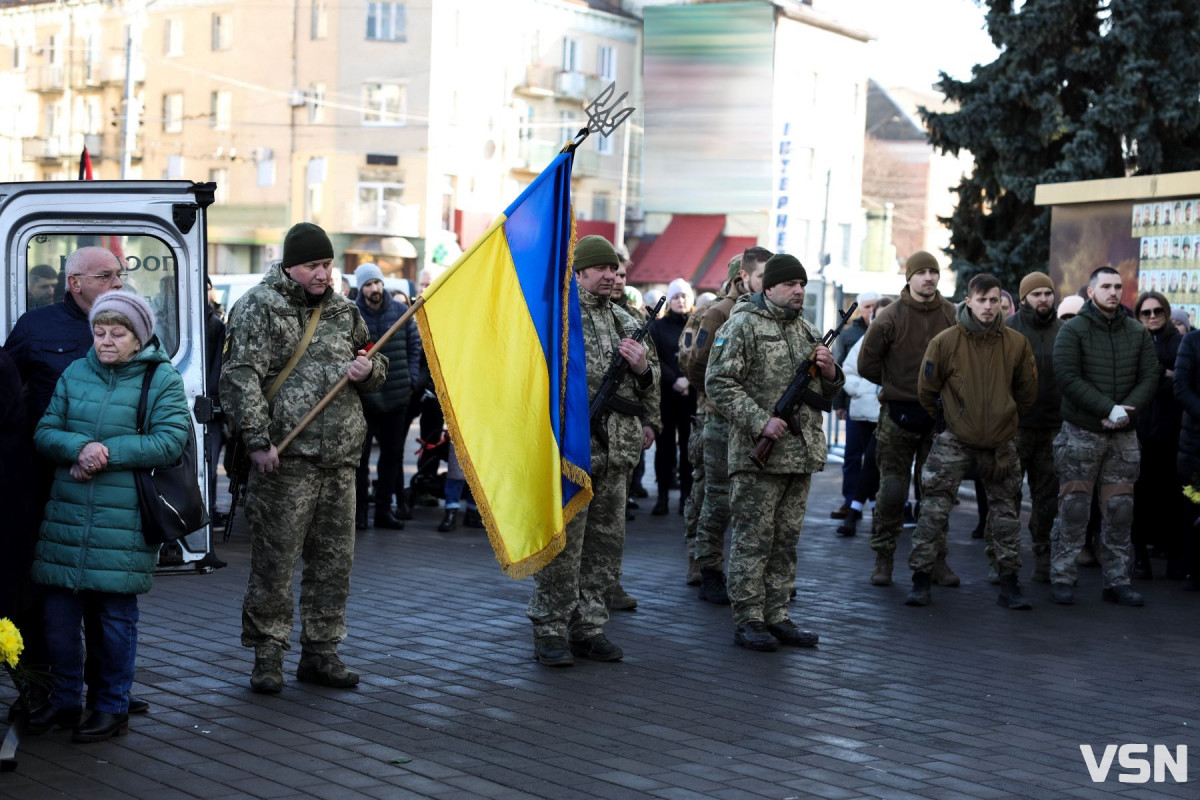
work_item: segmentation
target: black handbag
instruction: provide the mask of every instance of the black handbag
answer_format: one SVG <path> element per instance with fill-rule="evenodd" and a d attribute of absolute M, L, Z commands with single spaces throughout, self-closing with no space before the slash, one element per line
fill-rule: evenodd
<path fill-rule="evenodd" d="M 209 524 L 209 517 L 198 483 L 196 444 L 193 426 L 189 418 L 187 442 L 180 457 L 175 463 L 159 467 L 134 469 L 144 541 L 149 545 L 158 545 L 181 538 Z M 144 435 L 149 389 L 156 367 L 145 370 L 137 413 L 137 433 Z"/>

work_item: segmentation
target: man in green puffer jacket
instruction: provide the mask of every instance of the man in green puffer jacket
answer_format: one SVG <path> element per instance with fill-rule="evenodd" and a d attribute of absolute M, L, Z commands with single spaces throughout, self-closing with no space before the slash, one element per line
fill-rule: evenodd
<path fill-rule="evenodd" d="M 353 563 L 356 471 L 367 427 L 358 393 L 378 390 L 385 381 L 389 361 L 381 353 L 365 354 L 371 336 L 356 306 L 331 286 L 333 245 L 321 227 L 299 222 L 286 235 L 281 264 L 272 267 L 263 281 L 244 295 L 230 311 L 220 387 L 223 407 L 244 442 L 253 466 L 248 483 L 246 515 L 251 527 L 251 568 L 243 610 L 242 645 L 256 648 L 250 688 L 263 694 L 282 691 L 282 660 L 293 626 L 292 581 L 296 562 L 302 554 L 305 562 L 300 599 L 302 656 L 296 673 L 298 680 L 343 688 L 358 684 L 358 676 L 343 665 L 336 651 L 345 634 L 345 612 Z M 351 381 L 294 440 L 281 458 L 275 447 L 344 375 Z M 294 355 L 313 313 L 319 315 L 315 332 L 302 356 L 278 386 L 272 401 L 265 398 Z"/>
<path fill-rule="evenodd" d="M 1052 597 L 1057 604 L 1072 604 L 1077 571 L 1076 558 L 1085 540 L 1094 486 L 1099 484 L 1099 504 L 1103 519 L 1100 550 L 1104 577 L 1103 600 L 1129 606 L 1141 606 L 1144 598 L 1130 587 L 1131 529 L 1134 510 L 1134 485 L 1139 473 L 1141 455 L 1132 416 L 1150 404 L 1158 385 L 1158 364 L 1150 333 L 1121 308 L 1122 278 L 1114 268 L 1105 265 L 1092 272 L 1088 287 L 1089 299 L 1077 316 L 1062 326 L 1054 345 L 1054 372 L 1062 393 L 1063 430 L 1054 440 L 1054 456 L 1060 482 L 1060 512 L 1051 533 L 1051 571 Z"/>
<path fill-rule="evenodd" d="M 978 464 L 989 506 L 995 551 L 1000 573 L 1000 605 L 1014 609 L 1031 608 L 1021 594 L 1017 576 L 1020 565 L 1020 533 L 1018 497 L 1022 478 L 1015 440 L 1019 416 L 1027 412 L 1037 400 L 1038 380 L 1032 349 L 1024 336 L 1006 327 L 1000 314 L 1000 285 L 995 277 L 987 273 L 974 276 L 968 284 L 967 300 L 958 306 L 957 325 L 937 335 L 928 346 L 918 382 L 919 400 L 931 417 L 943 416 L 945 429 L 936 436 L 921 473 L 922 505 L 909 562 L 913 572 L 913 589 L 905 603 L 925 607 L 931 600 L 932 571 L 939 552 L 946 548 L 947 523 L 962 480 L 972 463 Z"/>

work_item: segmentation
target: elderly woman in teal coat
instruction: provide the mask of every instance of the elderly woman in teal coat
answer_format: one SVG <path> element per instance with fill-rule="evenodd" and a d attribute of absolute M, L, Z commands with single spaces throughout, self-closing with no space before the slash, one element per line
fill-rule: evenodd
<path fill-rule="evenodd" d="M 133 470 L 173 464 L 182 454 L 191 422 L 182 380 L 154 335 L 154 315 L 148 303 L 134 295 L 119 290 L 101 295 L 90 311 L 94 347 L 64 371 L 35 434 L 35 447 L 58 466 L 37 545 L 32 573 L 34 581 L 46 587 L 45 620 L 52 679 L 49 702 L 32 713 L 26 731 L 37 734 L 58 726 L 72 728 L 74 742 L 101 741 L 128 732 L 128 697 L 133 678 L 137 636 L 137 595 L 151 589 L 158 548 L 143 539 Z M 85 618 L 102 629 L 89 632 L 88 642 L 100 642 L 99 667 L 89 679 L 89 698 L 95 702 L 88 717 L 81 723 L 84 680 L 80 627 Z M 143 434 L 137 432 L 137 412 L 145 371 L 153 370 Z"/>

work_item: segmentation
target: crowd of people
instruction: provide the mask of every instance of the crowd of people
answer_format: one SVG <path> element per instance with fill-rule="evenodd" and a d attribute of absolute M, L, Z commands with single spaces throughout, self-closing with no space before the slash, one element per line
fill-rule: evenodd
<path fill-rule="evenodd" d="M 912 529 L 910 606 L 929 605 L 934 589 L 961 583 L 946 560 L 949 517 L 964 478 L 976 481 L 984 548 L 1001 607 L 1030 608 L 1021 586 L 1021 494 L 1027 477 L 1034 581 L 1050 584 L 1054 603 L 1073 604 L 1079 565 L 1101 565 L 1104 600 L 1131 607 L 1145 603 L 1131 581 L 1152 578 L 1154 556 L 1166 557 L 1166 576 L 1200 590 L 1200 552 L 1192 529 L 1198 513 L 1183 495 L 1200 473 L 1200 341 L 1159 292 L 1144 292 L 1125 310 L 1122 277 L 1111 267 L 1096 268 L 1081 295 L 1060 299 L 1049 276 L 1034 271 L 1022 279 L 1014 302 L 992 275 L 976 275 L 957 306 L 939 294 L 940 266 L 929 252 L 910 256 L 897 298 L 861 293 L 857 316 L 830 348 L 803 315 L 808 274 L 796 257 L 753 246 L 732 260 L 720 293 L 698 301 L 683 278 L 667 285 L 665 313 L 650 320 L 649 298 L 626 284 L 628 255 L 600 236 L 584 236 L 574 249 L 589 392 L 594 395 L 615 353 L 630 365 L 615 395 L 591 429 L 592 502 L 568 524 L 563 551 L 537 574 L 527 609 L 536 661 L 555 667 L 624 657 L 604 631 L 611 611 L 637 607 L 620 583 L 626 525 L 643 497 L 644 453 L 654 444 L 655 515 L 682 514 L 688 557 L 686 580 L 705 602 L 731 606 L 734 643 L 755 652 L 816 645 L 820 635 L 793 622 L 789 611 L 812 475 L 827 466 L 826 411 L 847 422 L 838 535 L 853 538 L 870 516 L 871 584 L 891 586 L 897 542 Z M 354 297 L 340 291 L 331 240 L 316 224 L 298 223 L 285 236 L 282 259 L 222 318 L 211 305 L 206 314 L 211 372 L 206 383 L 250 461 L 245 502 L 252 556 L 242 615 L 242 644 L 255 652 L 249 683 L 254 692 L 279 693 L 294 623 L 293 572 L 301 561 L 299 681 L 350 689 L 360 679 L 341 659 L 356 529 L 401 529 L 424 491 L 446 502 L 440 532 L 464 525 L 482 526 L 443 425 L 417 329 L 410 321 L 380 349 L 371 346 L 408 311 L 407 299 L 389 294 L 377 264 L 359 264 Z M 26 712 L 32 734 L 64 726 L 81 743 L 121 735 L 146 703 L 131 695 L 137 637 L 137 595 L 150 589 L 157 551 L 142 538 L 132 472 L 177 461 L 191 425 L 183 384 L 158 336 L 153 305 L 122 289 L 122 264 L 103 247 L 83 247 L 66 259 L 63 299 L 30 307 L 0 350 L 4 442 L 8 451 L 36 465 L 24 475 L 5 458 L 4 503 L 28 537 L 17 537 L 5 571 L 3 610 L 20 620 L 30 662 L 49 665 L 51 685 Z M 418 476 L 406 488 L 401 467 L 405 436 L 420 415 Z M 342 379 L 349 384 L 280 451 L 285 435 Z M 776 404 L 801 370 L 809 377 L 797 404 L 783 412 Z M 138 426 L 140 386 L 151 375 L 147 422 Z M 377 481 L 369 482 L 373 440 L 379 442 Z"/>

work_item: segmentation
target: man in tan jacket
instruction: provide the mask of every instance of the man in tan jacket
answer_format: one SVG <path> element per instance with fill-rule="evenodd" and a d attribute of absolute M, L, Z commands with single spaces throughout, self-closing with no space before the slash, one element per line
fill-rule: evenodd
<path fill-rule="evenodd" d="M 1022 475 L 1015 442 L 1019 416 L 1029 411 L 1037 400 L 1037 367 L 1027 338 L 1005 326 L 1000 311 L 1000 285 L 994 276 L 980 273 L 968 283 L 967 299 L 959 305 L 957 325 L 937 335 L 928 346 L 918 382 L 919 401 L 930 415 L 944 420 L 945 429 L 937 435 L 921 472 L 922 505 L 909 562 L 913 572 L 913 588 L 905 603 L 925 607 L 931 600 L 932 573 L 937 554 L 945 549 L 947 524 L 961 481 L 972 463 L 977 463 L 989 504 L 995 553 L 1000 573 L 999 605 L 1013 609 L 1031 608 L 1022 595 L 1017 577 L 1020 564 L 1019 494 Z"/>

